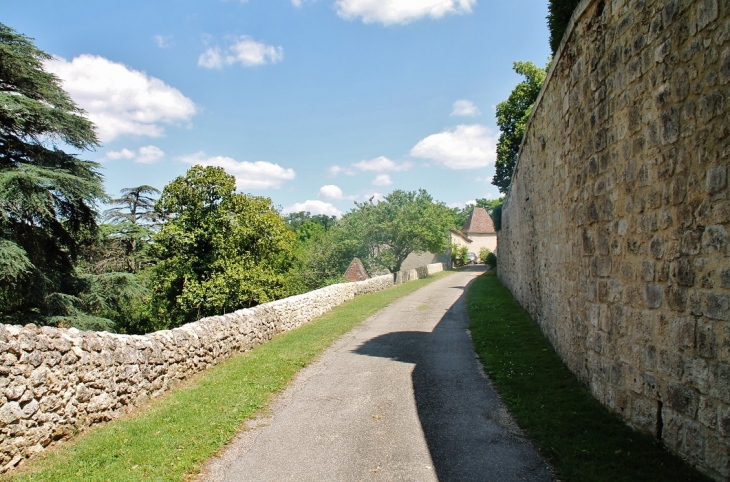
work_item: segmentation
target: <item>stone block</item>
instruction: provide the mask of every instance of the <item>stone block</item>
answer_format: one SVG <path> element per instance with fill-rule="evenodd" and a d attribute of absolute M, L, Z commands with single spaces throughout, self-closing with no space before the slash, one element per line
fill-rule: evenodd
<path fill-rule="evenodd" d="M 670 264 L 670 274 L 673 280 L 680 286 L 690 287 L 694 286 L 696 275 L 694 264 L 690 258 L 682 258 L 676 261 L 675 261 Z"/>
<path fill-rule="evenodd" d="M 698 414 L 697 418 L 700 423 L 709 428 L 714 429 L 717 427 L 718 415 L 718 409 L 719 409 L 717 401 L 711 397 L 701 396 L 699 401 Z"/>
<path fill-rule="evenodd" d="M 705 316 L 712 319 L 726 321 L 730 318 L 730 299 L 727 293 L 715 292 L 709 292 L 704 298 L 705 302 L 704 311 Z"/>
<path fill-rule="evenodd" d="M 728 255 L 728 249 L 730 246 L 730 238 L 725 228 L 720 225 L 712 225 L 706 227 L 702 236 L 702 246 L 704 251 L 711 254 L 716 251 L 724 255 Z"/>
<path fill-rule="evenodd" d="M 705 185 L 707 193 L 712 195 L 725 190 L 727 186 L 727 166 L 723 165 L 713 168 L 712 168 L 707 171 Z"/>
<path fill-rule="evenodd" d="M 646 308 L 654 309 L 658 308 L 662 305 L 663 297 L 663 290 L 661 285 L 648 284 L 644 286 L 644 300 Z"/>
<path fill-rule="evenodd" d="M 683 414 L 691 418 L 695 417 L 698 408 L 699 396 L 693 389 L 679 384 L 670 384 L 667 386 L 666 401 L 667 406 L 678 413 Z"/>

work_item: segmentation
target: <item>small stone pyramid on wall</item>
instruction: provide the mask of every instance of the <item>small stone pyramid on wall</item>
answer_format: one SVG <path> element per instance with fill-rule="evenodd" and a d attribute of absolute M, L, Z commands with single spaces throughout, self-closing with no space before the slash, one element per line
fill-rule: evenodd
<path fill-rule="evenodd" d="M 349 282 L 353 282 L 365 280 L 370 278 L 363 264 L 359 258 L 355 257 L 350 264 L 344 274 L 344 276 Z"/>

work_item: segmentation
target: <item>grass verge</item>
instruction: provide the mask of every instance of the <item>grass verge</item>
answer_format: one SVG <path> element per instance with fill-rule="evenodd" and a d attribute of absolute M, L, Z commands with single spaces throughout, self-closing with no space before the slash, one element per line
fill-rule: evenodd
<path fill-rule="evenodd" d="M 491 271 L 474 281 L 467 294 L 467 307 L 474 347 L 494 386 L 518 423 L 535 443 L 543 456 L 556 468 L 558 479 L 565 481 L 617 482 L 626 481 L 708 481 L 710 480 L 670 453 L 652 436 L 632 430 L 624 421 L 601 405 L 567 368 L 534 322 Z"/>
<path fill-rule="evenodd" d="M 246 419 L 266 407 L 274 394 L 284 389 L 296 373 L 336 340 L 356 325 L 397 299 L 451 273 L 442 272 L 428 278 L 411 282 L 380 292 L 355 298 L 308 324 L 277 337 L 270 342 L 244 354 L 238 355 L 215 367 L 194 377 L 161 399 L 155 401 L 137 413 L 91 430 L 78 438 L 32 460 L 18 474 L 2 477 L 2 480 L 72 481 L 179 481 L 198 471 L 202 463 L 233 438 Z"/>

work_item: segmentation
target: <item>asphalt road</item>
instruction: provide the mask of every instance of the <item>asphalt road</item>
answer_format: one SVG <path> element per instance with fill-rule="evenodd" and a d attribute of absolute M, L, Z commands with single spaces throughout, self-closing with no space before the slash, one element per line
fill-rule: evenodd
<path fill-rule="evenodd" d="M 274 402 L 268 415 L 252 422 L 220 456 L 211 460 L 204 469 L 201 481 L 487 481 L 553 481 L 551 470 L 522 436 L 482 372 L 468 337 L 464 295 L 466 284 L 483 272 L 484 266 L 468 268 L 430 284 L 379 312 L 339 340 L 315 362 L 301 372 L 291 386 Z"/>

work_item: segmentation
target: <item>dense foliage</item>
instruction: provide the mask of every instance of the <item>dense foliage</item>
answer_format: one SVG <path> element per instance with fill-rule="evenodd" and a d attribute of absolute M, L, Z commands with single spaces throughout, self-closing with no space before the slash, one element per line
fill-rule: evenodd
<path fill-rule="evenodd" d="M 291 268 L 295 236 L 286 226 L 268 198 L 235 193 L 235 178 L 218 167 L 193 166 L 184 177 L 179 177 L 166 186 L 157 204 L 157 211 L 169 219 L 154 237 L 153 252 L 158 261 L 152 276 L 152 303 L 154 315 L 165 327 L 177 326 L 207 316 L 228 312 L 281 298 L 293 294 L 287 275 Z"/>
<path fill-rule="evenodd" d="M 513 89 L 508 99 L 498 104 L 496 112 L 497 122 L 501 132 L 497 147 L 497 157 L 495 165 L 495 174 L 492 181 L 493 185 L 497 186 L 501 193 L 507 193 L 509 188 L 516 163 L 519 149 L 533 105 L 537 98 L 544 82 L 547 70 L 539 67 L 529 62 L 514 62 L 514 71 L 526 78 Z"/>
<path fill-rule="evenodd" d="M 343 216 L 340 224 L 343 231 L 345 246 L 362 260 L 369 269 L 375 271 L 385 269 L 392 273 L 397 272 L 410 253 L 418 251 L 443 252 L 448 245 L 448 230 L 454 226 L 453 212 L 442 204 L 435 202 L 429 193 L 422 189 L 417 191 L 395 190 L 379 202 L 370 201 L 363 203 L 356 203 L 356 208 Z"/>
<path fill-rule="evenodd" d="M 550 0 L 548 7 L 548 25 L 550 32 L 550 45 L 553 55 L 554 55 L 559 47 L 573 12 L 581 0 Z"/>
<path fill-rule="evenodd" d="M 97 227 L 95 205 L 105 197 L 97 163 L 82 160 L 63 150 L 59 146 L 80 151 L 91 150 L 98 145 L 93 126 L 61 87 L 59 79 L 43 69 L 43 63 L 51 57 L 35 47 L 29 38 L 0 23 L 0 314 L 6 322 L 64 323 L 78 315 L 79 294 L 85 289 L 85 280 L 76 274 L 75 265 L 80 245 L 96 235 Z M 93 324 L 95 320 L 87 316 L 83 321 Z"/>

